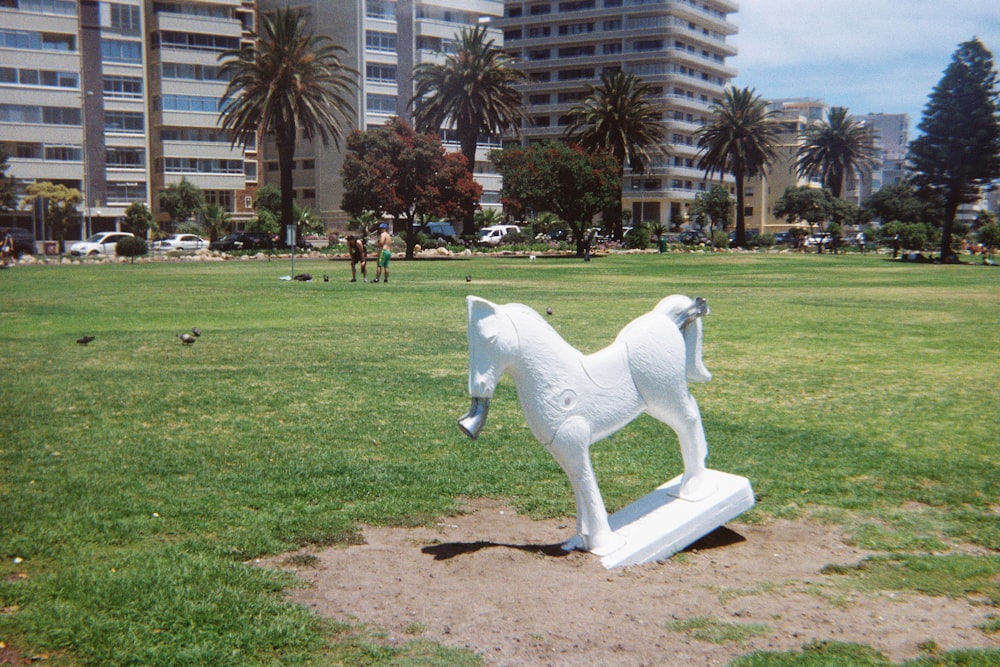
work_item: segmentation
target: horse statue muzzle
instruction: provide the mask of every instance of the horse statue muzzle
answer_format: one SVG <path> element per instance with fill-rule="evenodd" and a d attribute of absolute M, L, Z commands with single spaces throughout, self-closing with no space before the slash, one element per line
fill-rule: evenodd
<path fill-rule="evenodd" d="M 488 398 L 473 397 L 470 408 L 467 413 L 458 420 L 458 425 L 462 432 L 473 440 L 477 439 L 486 421 L 489 409 L 490 399 Z"/>

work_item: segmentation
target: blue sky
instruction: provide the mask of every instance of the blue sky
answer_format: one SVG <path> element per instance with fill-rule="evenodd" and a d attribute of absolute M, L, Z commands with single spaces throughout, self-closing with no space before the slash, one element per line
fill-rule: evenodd
<path fill-rule="evenodd" d="M 739 11 L 730 17 L 740 30 L 731 40 L 740 53 L 729 61 L 739 72 L 734 85 L 750 87 L 766 99 L 801 97 L 824 99 L 829 106 L 845 106 L 853 113 L 907 113 L 910 117 L 910 139 L 914 138 L 929 94 L 940 79 L 958 45 L 975 36 L 993 53 L 995 63 L 1000 70 L 1000 0 L 739 0 Z"/>

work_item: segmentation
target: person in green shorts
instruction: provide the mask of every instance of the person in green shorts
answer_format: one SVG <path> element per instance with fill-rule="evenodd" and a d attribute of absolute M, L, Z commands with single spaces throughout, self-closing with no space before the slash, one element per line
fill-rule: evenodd
<path fill-rule="evenodd" d="M 388 231 L 388 227 L 386 223 L 381 223 L 379 227 L 381 231 L 378 239 L 377 246 L 379 251 L 377 263 L 375 283 L 379 282 L 384 273 L 384 282 L 388 283 L 388 270 L 391 257 L 391 251 L 392 237 Z"/>

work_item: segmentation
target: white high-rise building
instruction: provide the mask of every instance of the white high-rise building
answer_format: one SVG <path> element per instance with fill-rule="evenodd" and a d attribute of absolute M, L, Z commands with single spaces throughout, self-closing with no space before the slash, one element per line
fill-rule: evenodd
<path fill-rule="evenodd" d="M 706 179 L 704 170 L 697 167 L 697 132 L 711 117 L 710 107 L 722 100 L 724 90 L 737 73 L 726 61 L 738 52 L 727 40 L 738 30 L 728 17 L 739 9 L 734 0 L 518 0 L 505 2 L 504 18 L 496 23 L 503 31 L 505 49 L 529 78 L 523 89 L 531 125 L 522 129 L 525 141 L 562 138 L 567 124 L 566 112 L 586 96 L 590 86 L 599 84 L 602 73 L 620 71 L 632 73 L 655 89 L 655 102 L 661 109 L 667 142 L 660 156 L 641 177 L 626 169 L 622 206 L 632 210 L 633 219 L 659 223 L 676 230 L 686 222 L 689 208 L 697 193 L 709 190 L 714 183 Z M 725 178 L 726 187 L 733 188 L 732 178 Z"/>
<path fill-rule="evenodd" d="M 296 2 L 294 6 L 304 9 L 309 15 L 310 28 L 315 34 L 327 36 L 347 50 L 342 61 L 360 73 L 353 128 L 364 129 L 381 126 L 394 115 L 410 120 L 409 103 L 413 93 L 412 70 L 415 65 L 440 59 L 438 52 L 450 52 L 460 30 L 500 17 L 504 4 L 499 0 L 468 0 L 459 4 L 446 0 L 352 0 L 348 1 L 310 0 Z M 342 228 L 348 218 L 340 208 L 343 194 L 341 175 L 344 146 L 300 143 L 296 155 L 294 185 L 297 202 L 316 211 L 329 227 Z M 499 206 L 500 181 L 485 157 L 490 145 L 484 142 L 477 154 L 475 177 L 484 187 L 483 206 Z M 277 156 L 265 146 L 265 180 L 277 181 Z M 286 6 L 286 0 L 260 0 L 261 11 Z M 458 143 L 445 135 L 445 149 L 458 152 Z M 500 44 L 500 32 L 493 30 L 490 35 Z"/>
<path fill-rule="evenodd" d="M 5 0 L 0 3 L 0 140 L 10 156 L 10 171 L 21 190 L 35 180 L 46 180 L 80 189 L 84 197 L 79 235 L 116 228 L 129 203 L 142 201 L 159 214 L 159 192 L 183 176 L 204 190 L 209 200 L 221 203 L 236 219 L 249 216 L 247 193 L 257 181 L 256 155 L 230 146 L 230 141 L 217 130 L 218 102 L 226 84 L 216 78 L 219 53 L 239 46 L 254 27 L 256 2 L 237 0 L 180 0 L 172 3 L 149 0 Z M 34 221 L 36 239 L 48 238 L 51 232 Z"/>

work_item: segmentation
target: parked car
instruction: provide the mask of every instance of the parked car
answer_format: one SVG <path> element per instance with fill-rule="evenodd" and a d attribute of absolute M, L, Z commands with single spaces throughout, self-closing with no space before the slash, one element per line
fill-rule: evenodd
<path fill-rule="evenodd" d="M 701 243 L 708 243 L 708 236 L 702 231 L 698 230 L 696 231 L 684 231 L 680 233 L 679 238 L 680 242 L 687 245 L 695 245 Z"/>
<path fill-rule="evenodd" d="M 817 246 L 819 245 L 828 246 L 832 240 L 832 236 L 828 233 L 821 233 L 809 236 L 805 241 L 805 246 Z"/>
<path fill-rule="evenodd" d="M 271 249 L 274 245 L 273 237 L 265 232 L 244 232 L 235 232 L 224 236 L 209 245 L 212 250 L 223 251 L 262 249 Z"/>
<path fill-rule="evenodd" d="M 774 234 L 774 240 L 775 244 L 795 244 L 796 241 L 795 236 L 792 232 L 786 231 L 779 231 Z"/>
<path fill-rule="evenodd" d="M 210 242 L 194 234 L 175 234 L 163 239 L 154 241 L 151 249 L 155 252 L 167 252 L 171 251 L 192 252 L 208 247 Z"/>
<path fill-rule="evenodd" d="M 2 227 L 0 230 L 0 241 L 7 235 L 10 235 L 13 245 L 12 254 L 16 257 L 20 257 L 24 255 L 31 255 L 35 254 L 35 240 L 32 232 L 21 228 L 13 227 Z"/>
<path fill-rule="evenodd" d="M 451 223 L 443 221 L 432 221 L 424 224 L 417 228 L 417 232 L 425 235 L 432 239 L 441 240 L 448 242 L 457 242 L 459 237 L 454 227 Z"/>
<path fill-rule="evenodd" d="M 121 240 L 125 238 L 131 238 L 135 235 L 125 232 L 99 232 L 82 241 L 75 243 L 70 246 L 69 251 L 72 256 L 112 256 L 116 254 L 116 244 Z"/>
<path fill-rule="evenodd" d="M 485 245 L 497 245 L 502 241 L 503 237 L 510 233 L 520 232 L 520 228 L 515 225 L 493 225 L 495 226 L 484 227 L 479 231 L 478 242 Z"/>

